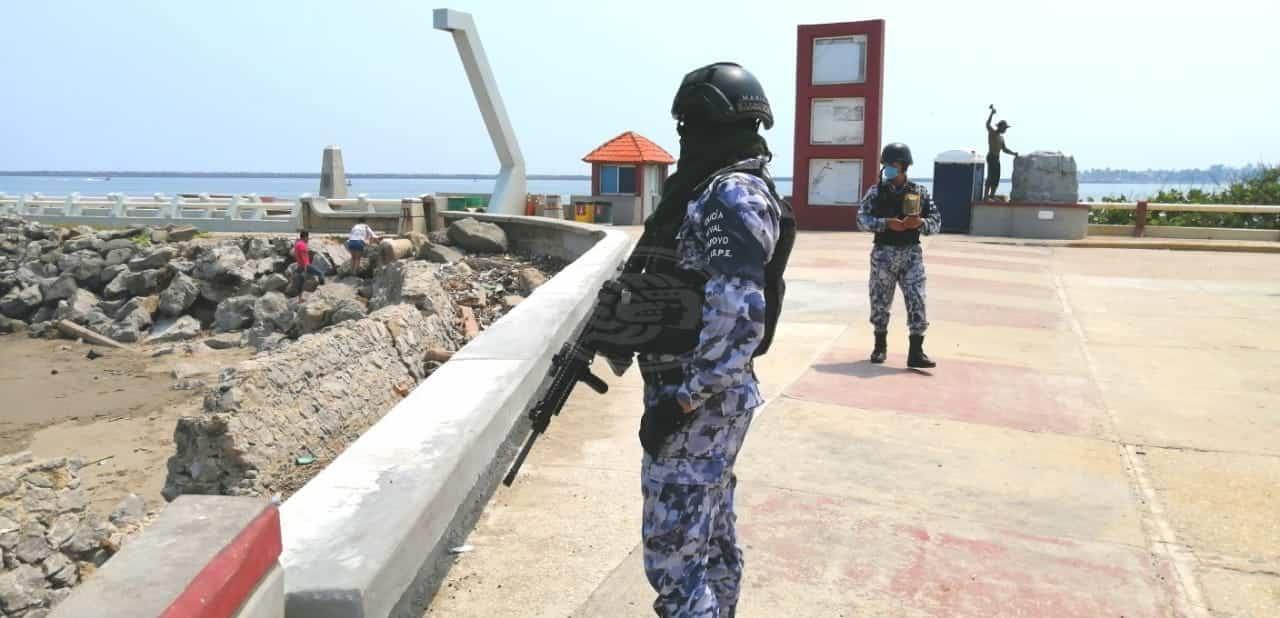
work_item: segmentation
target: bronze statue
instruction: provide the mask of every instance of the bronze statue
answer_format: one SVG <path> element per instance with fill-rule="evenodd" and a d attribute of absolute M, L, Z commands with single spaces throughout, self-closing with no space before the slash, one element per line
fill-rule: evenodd
<path fill-rule="evenodd" d="M 987 171 L 987 179 L 983 199 L 993 199 L 1000 180 L 1000 155 L 1001 151 L 1016 157 L 1018 153 L 1011 150 L 1005 145 L 1004 134 L 1010 126 L 1006 121 L 1002 120 L 993 128 L 991 122 L 997 112 L 993 105 L 989 105 L 990 113 L 986 121 L 986 126 L 988 134 L 988 152 L 986 157 Z"/>

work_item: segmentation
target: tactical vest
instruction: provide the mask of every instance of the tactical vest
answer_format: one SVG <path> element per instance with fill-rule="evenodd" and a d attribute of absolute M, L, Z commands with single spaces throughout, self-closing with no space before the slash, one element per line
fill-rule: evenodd
<path fill-rule="evenodd" d="M 666 324 L 661 335 L 640 346 L 637 351 L 643 354 L 682 354 L 694 348 L 699 341 L 701 326 L 700 308 L 707 280 L 701 273 L 682 269 L 671 259 L 647 260 L 643 275 L 624 274 L 620 279 L 624 286 L 634 290 L 637 286 L 670 286 L 672 281 L 678 281 L 680 286 L 698 298 L 699 315 L 695 323 L 682 325 L 673 323 Z M 765 265 L 765 297 L 766 303 L 765 334 L 752 356 L 761 356 L 769 351 L 785 296 L 784 272 L 796 237 L 796 225 L 791 204 L 778 195 L 774 184 L 761 167 L 742 168 L 731 167 L 714 173 L 692 193 L 699 195 L 726 173 L 743 172 L 755 175 L 765 181 L 780 208 L 779 233 L 770 261 Z M 661 231 L 665 240 L 668 233 L 672 244 L 678 229 L 678 223 L 673 229 Z M 656 275 L 666 279 L 662 282 L 646 279 L 646 275 Z"/>
<path fill-rule="evenodd" d="M 901 191 L 894 191 L 890 181 L 882 181 L 878 186 L 877 196 L 872 209 L 872 215 L 877 218 L 889 219 L 906 217 L 904 208 L 908 195 L 914 195 L 916 202 L 920 203 L 919 216 L 925 216 L 919 186 L 912 182 L 908 181 Z M 920 229 L 900 231 L 894 231 L 886 228 L 883 232 L 876 232 L 874 242 L 878 245 L 906 246 L 919 244 Z"/>

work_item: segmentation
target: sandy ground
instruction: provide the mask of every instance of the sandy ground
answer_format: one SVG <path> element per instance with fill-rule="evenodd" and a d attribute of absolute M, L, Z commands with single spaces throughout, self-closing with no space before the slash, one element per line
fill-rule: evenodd
<path fill-rule="evenodd" d="M 197 353 L 188 354 L 185 346 L 177 346 L 174 353 L 154 358 L 149 354 L 163 346 L 144 349 L 136 354 L 81 344 L 67 340 L 45 340 L 13 335 L 0 337 L 0 430 L 0 455 L 30 449 L 36 457 L 80 457 L 90 464 L 81 471 L 83 486 L 89 494 L 91 507 L 106 515 L 122 497 L 132 492 L 158 502 L 166 472 L 165 463 L 173 451 L 172 434 L 177 417 L 198 412 L 203 389 L 176 390 L 172 369 L 179 364 L 208 373 L 191 379 L 208 381 L 216 377 L 217 367 L 230 365 L 250 355 L 244 350 L 212 351 L 201 344 L 189 346 Z M 91 348 L 104 356 L 91 360 L 85 356 Z"/>

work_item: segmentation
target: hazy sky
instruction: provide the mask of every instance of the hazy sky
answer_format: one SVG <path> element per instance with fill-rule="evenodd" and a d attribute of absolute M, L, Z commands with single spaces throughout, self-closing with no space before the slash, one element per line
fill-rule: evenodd
<path fill-rule="evenodd" d="M 1080 167 L 1156 168 L 1280 161 L 1280 38 L 1275 34 L 1280 2 L 1172 1 L 972 2 L 651 1 L 646 2 L 384 1 L 221 0 L 214 2 L 65 0 L 41 2 L 0 1 L 0 169 L 75 169 L 317 171 L 323 146 L 341 144 L 349 172 L 492 172 L 497 165 L 450 36 L 432 28 L 432 8 L 443 6 L 473 12 L 531 173 L 587 173 L 582 155 L 624 130 L 635 130 L 677 152 L 669 101 L 683 73 L 717 59 L 739 61 L 763 80 L 778 122 L 769 133 L 777 175 L 791 176 L 794 115 L 796 24 L 886 18 L 885 138 L 910 143 L 919 162 L 947 149 L 983 147 L 988 102 L 1013 124 L 1007 139 L 1014 150 L 1057 149 L 1074 155 Z"/>

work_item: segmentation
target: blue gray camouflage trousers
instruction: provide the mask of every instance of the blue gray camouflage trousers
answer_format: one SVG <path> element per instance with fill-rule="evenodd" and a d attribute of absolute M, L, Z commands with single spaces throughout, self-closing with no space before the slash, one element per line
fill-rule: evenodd
<path fill-rule="evenodd" d="M 736 482 L 733 467 L 761 397 L 754 379 L 749 384 L 733 387 L 710 399 L 696 410 L 690 422 L 669 438 L 656 459 L 645 454 L 642 469 L 644 567 L 648 580 L 658 595 L 652 607 L 660 617 L 732 618 L 739 595 L 743 556 L 736 540 L 734 502 Z M 648 402 L 656 393 L 645 393 Z"/>
<path fill-rule="evenodd" d="M 926 316 L 926 275 L 921 245 L 915 244 L 906 246 L 876 245 L 871 252 L 869 286 L 871 313 L 870 319 L 876 333 L 887 333 L 890 319 L 890 311 L 897 286 L 902 288 L 907 314 L 909 332 L 913 335 L 924 335 L 929 325 Z"/>

